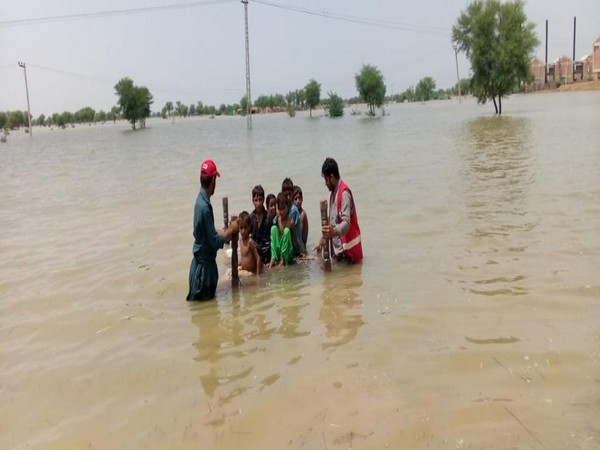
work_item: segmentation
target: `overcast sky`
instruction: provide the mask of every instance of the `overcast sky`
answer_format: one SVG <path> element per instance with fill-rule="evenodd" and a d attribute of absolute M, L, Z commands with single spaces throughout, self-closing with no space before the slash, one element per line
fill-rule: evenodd
<path fill-rule="evenodd" d="M 34 116 L 67 110 L 74 111 L 85 106 L 108 110 L 117 102 L 113 87 L 121 77 L 130 76 L 136 85 L 147 85 L 154 97 L 153 110 L 159 111 L 166 101 L 181 101 L 188 105 L 200 101 L 206 104 L 237 103 L 245 93 L 244 6 L 237 0 L 129 0 L 100 0 L 85 2 L 78 0 L 21 0 L 4 2 L 0 14 L 0 111 L 26 108 L 23 72 L 17 65 L 17 61 L 26 61 L 32 112 Z M 311 77 L 320 82 L 322 95 L 331 90 L 345 98 L 356 96 L 354 77 L 364 63 L 377 66 L 383 74 L 389 93 L 399 93 L 426 76 L 432 76 L 439 88 L 450 88 L 456 81 L 455 59 L 450 40 L 452 26 L 470 1 L 421 0 L 416 2 L 400 0 L 267 0 L 263 3 L 249 0 L 250 62 L 253 98 L 263 94 L 284 93 L 303 87 Z M 600 35 L 600 0 L 529 0 L 524 4 L 528 17 L 535 25 L 541 45 L 536 54 L 544 60 L 545 19 L 549 20 L 549 60 L 572 54 L 573 16 L 577 17 L 576 58 L 591 52 L 593 43 Z M 167 5 L 159 11 L 52 20 L 40 23 L 12 23 L 17 20 L 114 11 Z M 468 62 L 459 55 L 460 77 L 469 76 Z M 346 17 L 348 21 L 325 16 Z M 174 7 L 188 3 L 194 7 Z M 302 9 L 304 13 L 289 8 Z"/>

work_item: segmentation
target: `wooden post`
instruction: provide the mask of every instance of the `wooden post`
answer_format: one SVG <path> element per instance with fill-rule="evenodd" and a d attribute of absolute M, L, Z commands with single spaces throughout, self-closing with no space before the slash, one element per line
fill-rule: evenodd
<path fill-rule="evenodd" d="M 331 270 L 331 265 L 330 254 L 329 250 L 330 244 L 329 239 L 324 239 L 322 251 L 323 251 L 324 269 L 327 271 Z M 328 207 L 327 200 L 320 200 L 320 209 L 322 226 L 329 225 L 328 214 Z"/>
<path fill-rule="evenodd" d="M 238 233 L 234 233 L 231 237 L 231 248 L 232 252 L 231 259 L 232 285 L 234 288 L 239 286 L 238 263 L 238 257 L 237 253 L 238 245 Z M 228 202 L 228 197 L 223 197 L 223 213 L 224 225 L 226 229 L 229 225 Z"/>
<path fill-rule="evenodd" d="M 228 197 L 223 197 L 222 201 L 223 207 L 223 211 L 224 227 L 227 228 L 229 224 L 228 204 Z"/>

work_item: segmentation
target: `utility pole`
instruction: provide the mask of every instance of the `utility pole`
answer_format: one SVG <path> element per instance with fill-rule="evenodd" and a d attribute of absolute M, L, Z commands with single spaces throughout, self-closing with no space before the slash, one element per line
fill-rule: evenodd
<path fill-rule="evenodd" d="M 459 103 L 461 103 L 461 91 L 459 73 L 458 65 L 458 61 L 457 57 L 458 47 L 456 42 L 452 43 L 455 54 L 456 67 L 457 79 L 458 93 L 459 99 Z"/>
<path fill-rule="evenodd" d="M 26 64 L 23 62 L 18 62 L 18 66 L 24 69 L 24 76 L 25 82 L 27 101 L 28 113 L 28 117 L 29 135 L 32 136 L 31 116 L 30 107 L 29 95 L 28 90 L 28 86 L 26 70 Z"/>
<path fill-rule="evenodd" d="M 247 120 L 247 130 L 252 130 L 251 103 L 250 63 L 249 52 L 249 43 L 248 20 L 248 0 L 241 0 L 241 3 L 244 4 L 245 22 L 245 45 L 246 67 L 246 86 L 247 108 L 246 114 Z"/>
<path fill-rule="evenodd" d="M 573 28 L 573 48 L 572 69 L 572 82 L 575 82 L 575 65 L 576 59 L 575 61 L 576 55 L 576 17 L 574 17 Z"/>
<path fill-rule="evenodd" d="M 544 88 L 546 88 L 548 84 L 548 20 L 546 20 L 545 27 L 545 65 L 544 84 Z"/>

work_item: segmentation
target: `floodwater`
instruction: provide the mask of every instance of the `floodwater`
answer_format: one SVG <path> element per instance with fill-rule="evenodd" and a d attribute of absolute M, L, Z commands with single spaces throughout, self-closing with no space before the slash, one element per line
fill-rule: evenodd
<path fill-rule="evenodd" d="M 34 130 L 33 138 L 14 131 L 0 150 L 0 448 L 5 449 L 481 449 L 600 449 L 600 92 L 513 96 L 504 102 L 505 116 L 493 117 L 491 105 L 479 106 L 472 100 L 389 106 L 385 117 L 371 118 L 349 113 L 342 119 L 275 114 L 254 117 L 253 131 L 247 132 L 245 118 L 150 120 L 146 130 L 132 133 L 124 123 L 60 130 Z M 228 196 L 230 213 L 251 208 L 251 187 L 261 182 L 267 192 L 276 192 L 287 175 L 303 188 L 312 248 L 319 236 L 319 200 L 328 197 L 319 169 L 326 156 L 337 158 L 342 176 L 354 190 L 366 257 L 361 267 L 334 266 L 332 273 L 323 273 L 316 259 L 263 275 L 258 284 L 247 283 L 234 292 L 223 276 L 230 261 L 219 251 L 220 282 L 217 302 L 187 303 L 185 299 L 192 243 L 192 211 L 198 188 L 198 167 L 203 158 L 215 158 L 221 172 L 213 202 L 217 226 L 222 223 L 221 198 Z"/>

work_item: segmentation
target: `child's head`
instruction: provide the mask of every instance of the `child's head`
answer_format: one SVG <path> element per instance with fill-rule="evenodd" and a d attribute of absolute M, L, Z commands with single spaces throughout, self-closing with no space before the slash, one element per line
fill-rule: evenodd
<path fill-rule="evenodd" d="M 242 239 L 246 239 L 249 237 L 251 228 L 251 218 L 247 210 L 240 213 L 238 218 L 239 228 L 239 232 Z"/>
<path fill-rule="evenodd" d="M 266 200 L 266 204 L 267 210 L 269 215 L 273 217 L 276 215 L 277 207 L 277 199 L 275 195 L 271 193 L 267 195 Z"/>
<path fill-rule="evenodd" d="M 286 195 L 287 195 L 290 202 L 292 201 L 293 185 L 294 187 L 292 180 L 289 178 L 285 178 L 282 183 L 282 186 L 281 191 Z"/>
<path fill-rule="evenodd" d="M 277 197 L 277 207 L 278 213 L 281 218 L 285 218 L 288 216 L 289 202 L 288 196 L 283 192 L 280 192 Z"/>
<path fill-rule="evenodd" d="M 294 186 L 293 191 L 292 198 L 294 203 L 300 211 L 301 209 L 302 211 L 303 196 L 302 189 L 298 186 Z"/>
<path fill-rule="evenodd" d="M 252 190 L 252 199 L 254 207 L 257 212 L 262 209 L 264 202 L 265 199 L 264 190 L 261 185 L 256 185 Z"/>

